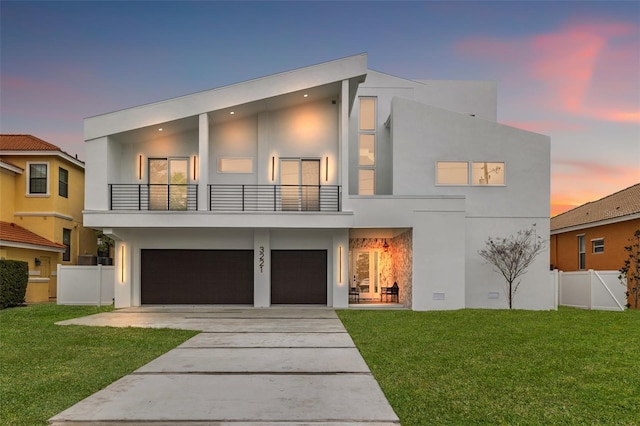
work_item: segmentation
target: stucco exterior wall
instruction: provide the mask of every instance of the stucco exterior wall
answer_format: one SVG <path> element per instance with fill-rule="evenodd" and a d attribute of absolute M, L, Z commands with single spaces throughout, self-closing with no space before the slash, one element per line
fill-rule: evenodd
<path fill-rule="evenodd" d="M 578 255 L 578 235 L 585 235 L 585 269 L 604 270 L 620 270 L 628 254 L 623 248 L 629 244 L 629 240 L 635 231 L 640 228 L 640 219 L 626 221 L 555 234 L 551 236 L 551 257 L 550 261 L 554 268 L 567 272 L 579 270 Z M 593 253 L 592 240 L 604 238 L 604 253 Z"/>

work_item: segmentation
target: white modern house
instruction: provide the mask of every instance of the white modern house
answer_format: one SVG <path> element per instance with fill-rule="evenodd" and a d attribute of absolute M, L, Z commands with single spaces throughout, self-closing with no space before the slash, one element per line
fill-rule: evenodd
<path fill-rule="evenodd" d="M 84 223 L 115 238 L 115 305 L 121 307 L 160 304 L 241 304 L 259 307 L 286 304 L 309 304 L 343 308 L 355 303 L 396 302 L 415 310 L 507 307 L 502 278 L 477 253 L 488 237 L 504 237 L 536 224 L 538 234 L 549 239 L 550 138 L 497 123 L 497 90 L 494 82 L 407 80 L 367 69 L 366 53 L 207 91 L 85 119 L 86 173 Z M 524 277 L 514 306 L 525 309 L 553 309 L 555 291 L 548 281 L 549 253 L 538 258 Z M 399 295 L 386 293 L 397 282 Z"/>

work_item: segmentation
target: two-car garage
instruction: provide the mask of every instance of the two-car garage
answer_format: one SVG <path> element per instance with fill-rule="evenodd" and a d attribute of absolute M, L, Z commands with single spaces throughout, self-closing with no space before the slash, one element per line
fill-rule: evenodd
<path fill-rule="evenodd" d="M 196 250 L 174 249 L 142 249 L 141 254 L 141 304 L 254 304 L 254 250 Z M 271 250 L 271 304 L 327 304 L 327 250 Z"/>

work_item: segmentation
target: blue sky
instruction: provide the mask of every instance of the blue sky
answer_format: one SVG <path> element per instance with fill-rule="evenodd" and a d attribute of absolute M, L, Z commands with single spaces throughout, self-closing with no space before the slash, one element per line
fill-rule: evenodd
<path fill-rule="evenodd" d="M 185 2 L 157 1 L 117 2 L 0 2 L 1 133 L 30 133 L 83 158 L 82 128 L 85 117 L 204 90 L 359 53 L 367 52 L 369 68 L 406 78 L 493 80 L 498 81 L 498 121 L 552 136 L 552 198 L 556 213 L 640 182 L 640 2 L 294 2 Z"/>

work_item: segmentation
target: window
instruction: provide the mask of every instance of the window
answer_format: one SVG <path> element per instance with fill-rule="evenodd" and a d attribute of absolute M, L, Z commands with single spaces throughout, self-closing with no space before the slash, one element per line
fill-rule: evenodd
<path fill-rule="evenodd" d="M 594 239 L 590 242 L 592 242 L 592 253 L 604 253 L 604 239 L 602 238 L 597 238 L 599 239 Z"/>
<path fill-rule="evenodd" d="M 149 161 L 149 210 L 187 210 L 188 204 L 188 159 L 184 158 L 151 158 Z"/>
<path fill-rule="evenodd" d="M 68 198 L 68 172 L 67 170 L 63 168 L 59 168 L 59 195 L 63 197 Z"/>
<path fill-rule="evenodd" d="M 375 174 L 374 170 L 368 169 L 359 169 L 359 195 L 375 195 Z"/>
<path fill-rule="evenodd" d="M 71 230 L 67 228 L 63 229 L 63 243 L 66 247 L 65 251 L 63 254 L 63 261 L 70 261 L 71 259 Z"/>
<path fill-rule="evenodd" d="M 219 158 L 218 165 L 218 173 L 253 173 L 253 163 L 252 158 Z"/>
<path fill-rule="evenodd" d="M 472 162 L 472 185 L 505 185 L 505 167 L 503 162 Z"/>
<path fill-rule="evenodd" d="M 28 182 L 28 194 L 39 194 L 48 195 L 48 163 L 29 163 L 28 172 L 29 170 Z"/>
<path fill-rule="evenodd" d="M 361 134 L 359 140 L 359 166 L 375 166 L 375 135 L 369 134 Z"/>
<path fill-rule="evenodd" d="M 360 101 L 359 131 L 358 150 L 359 180 L 358 195 L 375 195 L 375 177 L 376 155 L 376 119 L 377 115 L 376 108 L 376 98 L 370 97 L 362 97 Z"/>
<path fill-rule="evenodd" d="M 469 166 L 468 162 L 437 162 L 437 170 L 436 183 L 440 185 L 468 185 L 469 181 Z"/>
<path fill-rule="evenodd" d="M 585 241 L 585 236 L 583 235 L 579 235 L 578 238 L 578 252 L 579 256 L 578 263 L 579 261 L 578 269 L 582 269 L 580 270 L 586 269 L 586 262 Z"/>

